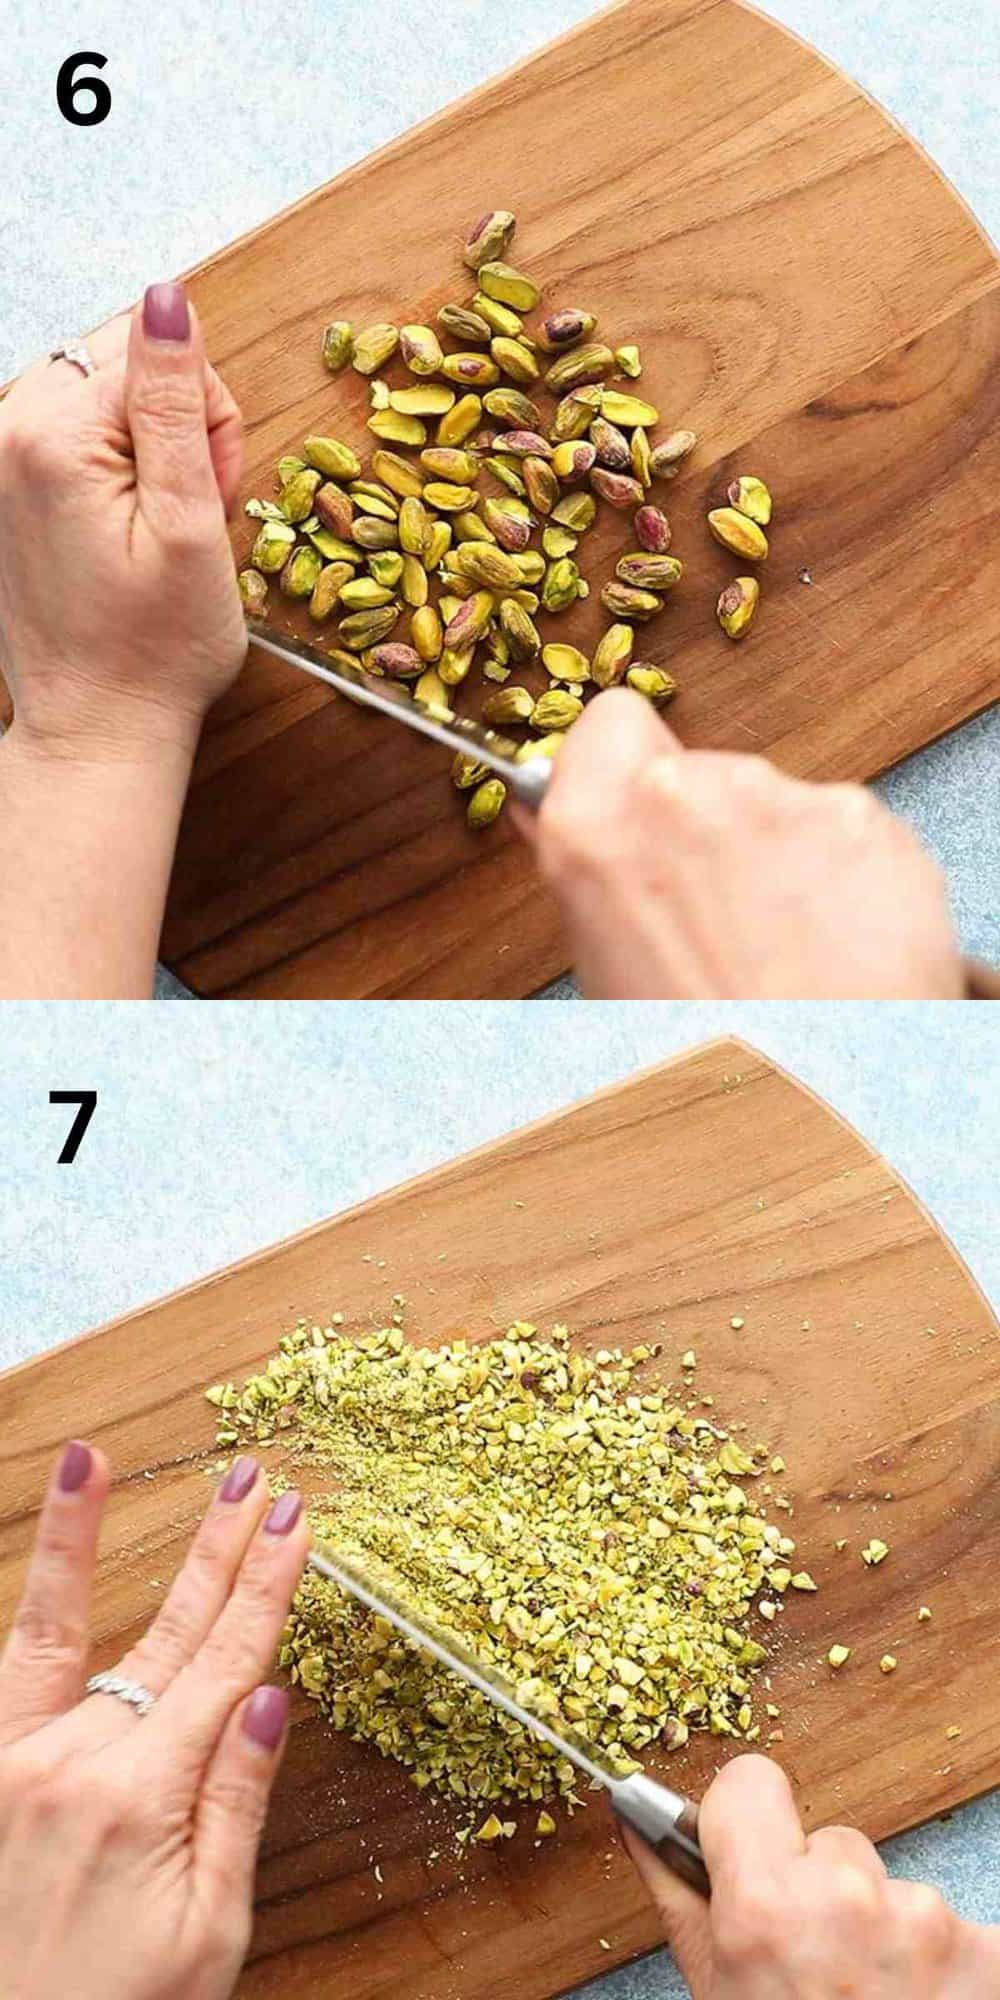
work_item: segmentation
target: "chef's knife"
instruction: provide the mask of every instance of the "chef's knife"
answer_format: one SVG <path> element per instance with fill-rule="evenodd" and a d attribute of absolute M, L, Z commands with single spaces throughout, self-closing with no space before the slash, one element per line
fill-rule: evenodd
<path fill-rule="evenodd" d="M 361 704 L 370 707 L 462 755 L 471 755 L 501 777 L 516 800 L 535 811 L 540 806 L 552 771 L 551 761 L 541 756 L 519 763 L 515 761 L 517 746 L 472 719 L 444 713 L 417 701 L 405 685 L 369 674 L 360 664 L 338 663 L 335 667 L 320 649 L 287 634 L 278 635 L 265 622 L 250 616 L 246 621 L 249 634 L 255 644 Z"/>
<path fill-rule="evenodd" d="M 696 1805 L 639 1770 L 623 1775 L 598 1749 L 569 1726 L 535 1714 L 522 1704 L 513 1685 L 492 1667 L 476 1659 L 457 1638 L 406 1607 L 384 1579 L 374 1580 L 341 1554 L 323 1545 L 312 1548 L 308 1561 L 315 1570 L 398 1629 L 409 1640 L 481 1692 L 490 1701 L 531 1732 L 545 1740 L 592 1781 L 608 1791 L 615 1812 L 644 1837 L 670 1867 L 704 1895 L 710 1895 L 709 1879 L 698 1841 Z"/>

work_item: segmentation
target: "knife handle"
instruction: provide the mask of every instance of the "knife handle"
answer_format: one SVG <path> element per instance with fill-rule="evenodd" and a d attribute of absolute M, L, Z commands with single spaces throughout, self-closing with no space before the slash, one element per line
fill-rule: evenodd
<path fill-rule="evenodd" d="M 631 1826 L 675 1873 L 707 1899 L 711 1895 L 710 1881 L 698 1839 L 698 1810 L 696 1805 L 640 1772 L 612 1786 L 612 1800 L 616 1813 Z"/>
<path fill-rule="evenodd" d="M 532 811 L 537 812 L 543 801 L 553 769 L 551 761 L 544 757 L 537 757 L 515 766 L 511 772 L 510 783 L 517 801 Z"/>

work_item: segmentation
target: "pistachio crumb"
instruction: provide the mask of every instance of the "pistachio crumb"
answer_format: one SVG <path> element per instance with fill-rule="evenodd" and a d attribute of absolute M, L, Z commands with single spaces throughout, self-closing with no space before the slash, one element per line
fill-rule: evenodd
<path fill-rule="evenodd" d="M 895 1656 L 887 1653 L 883 1655 L 879 1663 L 881 1672 L 886 1675 L 891 1674 L 896 1671 L 898 1662 Z"/>
<path fill-rule="evenodd" d="M 890 1552 L 889 1546 L 877 1538 L 873 1538 L 862 1552 L 862 1559 L 866 1566 L 872 1567 L 877 1566 L 883 1562 Z"/>
<path fill-rule="evenodd" d="M 845 1665 L 851 1656 L 851 1649 L 841 1644 L 835 1644 L 830 1648 L 827 1656 L 829 1665 L 834 1669 L 840 1669 Z"/>

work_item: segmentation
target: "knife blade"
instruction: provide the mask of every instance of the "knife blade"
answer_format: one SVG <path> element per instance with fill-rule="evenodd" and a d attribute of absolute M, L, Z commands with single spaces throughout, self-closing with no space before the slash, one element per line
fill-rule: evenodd
<path fill-rule="evenodd" d="M 413 1610 L 382 1575 L 377 1580 L 328 1544 L 314 1544 L 307 1559 L 311 1567 L 378 1616 L 383 1617 L 414 1645 L 428 1653 L 532 1733 L 547 1742 L 593 1782 L 608 1791 L 614 1811 L 645 1838 L 671 1868 L 705 1896 L 710 1894 L 709 1879 L 698 1840 L 696 1804 L 639 1770 L 618 1768 L 599 1748 L 567 1724 L 535 1713 L 521 1701 L 514 1685 L 492 1666 L 476 1658 L 457 1636 Z"/>
<path fill-rule="evenodd" d="M 321 649 L 288 634 L 277 635 L 263 620 L 248 616 L 246 623 L 252 643 L 357 701 L 460 754 L 474 756 L 503 779 L 514 798 L 533 811 L 539 808 L 553 769 L 549 760 L 541 757 L 515 762 L 518 746 L 473 719 L 440 712 L 417 701 L 404 685 L 369 674 L 362 666 L 332 665 Z"/>

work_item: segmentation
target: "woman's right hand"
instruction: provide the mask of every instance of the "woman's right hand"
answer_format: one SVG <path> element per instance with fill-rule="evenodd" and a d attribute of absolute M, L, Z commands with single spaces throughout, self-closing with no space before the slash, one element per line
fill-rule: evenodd
<path fill-rule="evenodd" d="M 760 1756 L 742 1755 L 725 1767 L 707 1794 L 699 1813 L 699 1835 L 713 1887 L 709 1906 L 682 1883 L 637 1835 L 623 1825 L 621 1835 L 658 1911 L 669 1946 L 695 2000 L 995 2000 L 1000 1994 L 1000 1932 L 960 1922 L 936 1892 L 922 1885 L 890 1879 L 874 1847 L 857 1830 L 832 1826 L 806 1836 L 786 1777 L 776 1764 Z"/>

